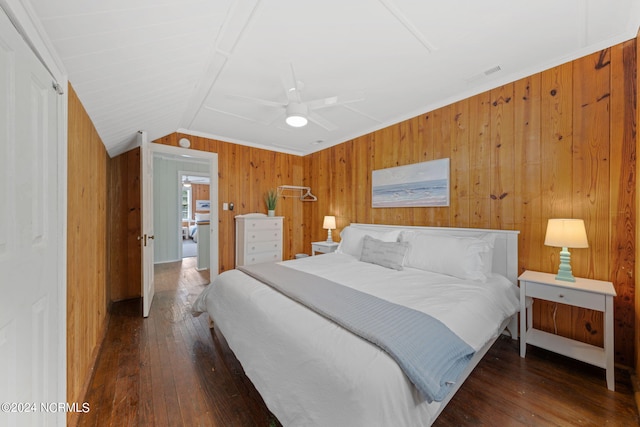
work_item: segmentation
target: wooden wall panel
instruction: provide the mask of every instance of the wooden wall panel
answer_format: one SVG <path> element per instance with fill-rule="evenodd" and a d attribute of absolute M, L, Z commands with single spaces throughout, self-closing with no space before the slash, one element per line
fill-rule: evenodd
<path fill-rule="evenodd" d="M 107 175 L 108 155 L 94 127 L 71 85 L 68 86 L 68 196 L 67 261 L 67 402 L 82 402 L 88 385 L 108 320 L 106 287 L 107 263 Z M 69 425 L 75 425 L 77 414 L 69 413 L 67 419 Z"/>
<path fill-rule="evenodd" d="M 610 219 L 609 228 L 616 237 L 610 240 L 610 280 L 617 284 L 618 297 L 614 300 L 614 309 L 617 314 L 616 334 L 622 348 L 634 348 L 634 324 L 635 312 L 631 303 L 635 298 L 634 275 L 635 248 L 634 244 L 636 229 L 634 214 L 637 203 L 634 180 L 629 178 L 636 175 L 636 99 L 624 95 L 630 93 L 638 93 L 635 77 L 637 68 L 636 45 L 633 41 L 611 47 L 611 91 L 610 112 L 611 116 L 610 135 L 610 181 L 611 185 L 610 200 Z"/>
<path fill-rule="evenodd" d="M 141 247 L 137 237 L 141 235 L 140 149 L 136 148 L 110 159 L 109 176 L 109 282 L 110 301 L 117 301 L 141 297 L 142 282 L 141 271 Z"/>
<path fill-rule="evenodd" d="M 191 149 L 218 153 L 219 229 L 219 272 L 235 268 L 235 215 L 257 212 L 266 213 L 264 196 L 268 189 L 275 188 L 279 185 L 304 185 L 304 161 L 302 157 L 194 136 L 175 133 L 153 142 L 177 146 L 179 138 L 186 137 L 191 141 Z M 295 198 L 279 199 L 276 209 L 276 215 L 284 217 L 284 235 L 283 258 L 290 259 L 300 252 L 310 253 L 310 244 L 305 245 L 305 235 L 306 227 L 303 212 L 303 205 L 312 202 L 303 202 Z M 223 202 L 234 203 L 235 207 L 233 211 L 222 211 Z"/>
<path fill-rule="evenodd" d="M 468 227 L 475 228 L 490 228 L 490 206 L 491 199 L 486 196 L 490 193 L 491 159 L 489 153 L 491 142 L 491 136 L 489 127 L 490 121 L 490 96 L 489 91 L 469 99 L 469 122 L 470 126 L 469 141 L 469 150 L 472 161 L 470 165 L 470 171 L 469 175 L 471 190 L 470 202 L 471 214 Z"/>
<path fill-rule="evenodd" d="M 317 203 L 305 205 L 305 220 L 311 232 L 305 234 L 305 247 L 315 240 L 323 240 L 322 216 L 334 213 L 338 218 L 338 229 L 333 236 L 338 241 L 340 229 L 352 222 L 365 222 L 414 225 L 485 227 L 520 230 L 519 270 L 557 271 L 559 250 L 543 245 L 547 219 L 562 217 L 584 218 L 591 247 L 572 250 L 574 275 L 613 281 L 619 295 L 616 299 L 616 362 L 630 366 L 634 365 L 634 287 L 636 215 L 635 194 L 636 39 L 534 75 L 305 157 L 305 183 L 313 188 L 319 199 Z M 371 208 L 371 178 L 373 170 L 447 157 L 451 159 L 451 206 L 446 208 Z M 594 312 L 538 302 L 534 306 L 534 323 L 540 328 L 595 344 L 602 344 L 602 316 Z"/>
<path fill-rule="evenodd" d="M 638 204 L 637 200 L 631 205 L 630 220 L 631 225 L 635 220 L 636 226 L 633 232 L 635 236 L 634 240 L 630 244 L 630 250 L 633 254 L 633 260 L 640 255 L 640 231 L 636 224 L 640 224 L 640 209 L 634 209 Z M 640 122 L 640 108 L 637 108 L 638 98 L 632 98 L 632 103 L 635 108 L 633 127 L 629 126 L 635 139 L 635 146 L 631 148 L 632 158 L 629 162 L 633 161 L 635 171 L 635 159 L 640 151 L 640 138 L 637 137 L 636 124 Z M 633 335 L 635 347 L 635 371 L 640 373 L 640 316 L 633 314 L 633 326 L 635 330 L 629 335 Z M 624 78 L 630 82 L 624 86 L 631 86 L 635 85 L 634 93 L 637 94 L 640 87 L 640 72 L 638 72 L 637 64 L 640 63 L 640 41 L 635 44 L 635 65 L 632 69 L 636 72 L 634 77 Z M 630 180 L 628 184 L 631 192 L 634 194 L 640 193 L 640 179 Z M 626 272 L 630 278 L 640 276 L 640 262 L 635 262 L 632 268 L 633 274 Z M 634 304 L 635 313 L 640 313 L 640 292 L 635 292 Z M 636 403 L 640 407 L 640 395 L 636 392 Z M 617 309 L 618 299 L 614 303 Z M 640 39 L 640 31 L 637 38 Z M 632 51 L 628 54 L 632 55 Z M 624 62 L 632 62 L 628 60 Z"/>

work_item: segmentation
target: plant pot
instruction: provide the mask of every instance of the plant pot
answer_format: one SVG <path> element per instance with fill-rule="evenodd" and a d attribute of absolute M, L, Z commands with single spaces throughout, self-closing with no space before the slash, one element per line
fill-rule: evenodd
<path fill-rule="evenodd" d="M 275 210 L 268 210 L 268 217 L 274 217 L 275 215 Z"/>

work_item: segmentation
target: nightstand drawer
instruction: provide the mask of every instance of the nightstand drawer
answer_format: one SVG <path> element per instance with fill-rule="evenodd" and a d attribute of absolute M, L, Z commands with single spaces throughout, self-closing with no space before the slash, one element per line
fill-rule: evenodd
<path fill-rule="evenodd" d="M 553 286 L 532 282 L 526 282 L 526 295 L 532 297 L 574 306 L 586 308 L 603 312 L 605 311 L 605 296 L 601 294 L 586 292 L 584 290 L 572 289 L 564 287 Z"/>

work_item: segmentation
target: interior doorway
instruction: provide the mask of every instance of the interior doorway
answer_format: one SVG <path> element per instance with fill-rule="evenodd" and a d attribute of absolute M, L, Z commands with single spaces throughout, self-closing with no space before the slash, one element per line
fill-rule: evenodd
<path fill-rule="evenodd" d="M 153 208 L 154 214 L 155 248 L 154 271 L 156 291 L 185 291 L 185 283 L 190 288 L 207 284 L 218 274 L 218 206 L 217 181 L 218 172 L 217 165 L 217 154 L 158 144 L 151 144 L 154 158 L 154 197 Z M 208 195 L 194 197 L 194 204 L 199 200 L 207 204 L 210 224 L 207 234 L 208 242 L 208 269 L 197 270 L 197 257 L 182 258 L 183 227 L 182 222 L 182 175 L 188 176 L 194 181 L 206 178 L 208 185 Z M 191 208 L 194 213 L 202 208 L 203 204 Z M 165 203 L 160 206 L 155 202 L 166 199 Z"/>
<path fill-rule="evenodd" d="M 191 171 L 179 171 L 179 185 L 181 189 L 179 201 L 179 208 L 181 213 L 179 226 L 181 233 L 181 259 L 201 256 L 204 251 L 198 246 L 203 242 L 197 238 L 203 231 L 198 232 L 204 223 L 210 224 L 210 207 L 209 203 L 210 195 L 210 178 L 208 174 L 204 174 Z M 205 263 L 197 259 L 196 266 L 203 266 Z"/>

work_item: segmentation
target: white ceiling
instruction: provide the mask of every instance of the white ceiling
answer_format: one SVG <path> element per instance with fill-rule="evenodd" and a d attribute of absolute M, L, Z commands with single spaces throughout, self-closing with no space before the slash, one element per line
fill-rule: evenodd
<path fill-rule="evenodd" d="M 328 0 L 318 1 L 282 0 L 55 0 L 21 0 L 33 8 L 108 151 L 113 156 L 133 147 L 137 130 L 146 130 L 151 141 L 176 131 L 296 154 L 307 154 L 393 124 L 469 96 L 568 61 L 636 36 L 640 19 L 639 0 L 376 0 Z M 301 101 L 313 106 L 310 124 L 302 128 L 291 128 L 284 123 L 287 89 L 297 85 Z"/>

